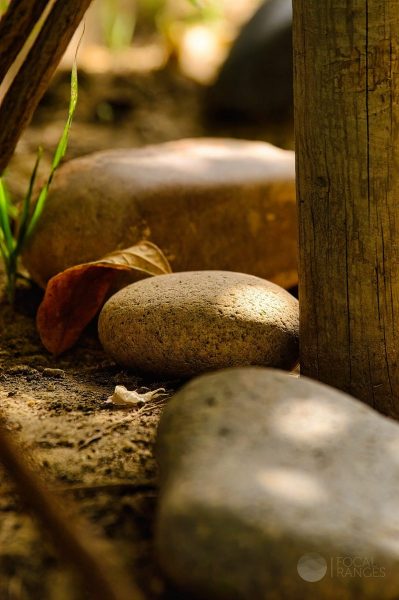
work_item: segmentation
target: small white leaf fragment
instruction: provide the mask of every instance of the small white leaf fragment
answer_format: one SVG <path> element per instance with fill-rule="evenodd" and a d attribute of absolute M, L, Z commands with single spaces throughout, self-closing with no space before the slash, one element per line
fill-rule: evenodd
<path fill-rule="evenodd" d="M 167 395 L 165 388 L 161 388 L 143 393 L 128 390 L 125 386 L 117 385 L 112 396 L 108 397 L 106 404 L 110 404 L 114 406 L 134 406 L 143 405 L 149 401 L 161 395 Z"/>

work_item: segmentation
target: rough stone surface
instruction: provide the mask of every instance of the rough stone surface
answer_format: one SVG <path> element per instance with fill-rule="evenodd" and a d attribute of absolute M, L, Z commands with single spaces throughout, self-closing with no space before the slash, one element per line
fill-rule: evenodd
<path fill-rule="evenodd" d="M 278 370 L 252 368 L 226 370 L 197 378 L 180 390 L 168 404 L 161 418 L 157 442 L 157 454 L 161 471 L 161 490 L 157 528 L 157 545 L 160 562 L 166 574 L 190 597 L 236 599 L 320 599 L 397 598 L 399 586 L 399 425 L 347 395 L 305 378 L 297 379 Z"/>
<path fill-rule="evenodd" d="M 50 277 L 72 265 L 100 258 L 110 251 L 132 245 L 143 239 L 150 239 L 162 249 L 170 260 L 173 271 L 217 269 L 244 272 L 263 277 L 287 288 L 297 284 L 297 232 L 294 153 L 278 149 L 266 143 L 234 140 L 197 139 L 178 141 L 140 149 L 105 151 L 70 161 L 57 172 L 39 225 L 24 255 L 24 263 L 37 283 L 43 286 Z"/>
<path fill-rule="evenodd" d="M 298 301 L 282 288 L 259 278 L 238 273 L 214 271 L 201 271 L 164 275 L 144 280 L 126 287 L 110 298 L 102 310 L 99 320 L 99 336 L 105 350 L 121 365 L 148 372 L 160 373 L 173 377 L 188 376 L 208 370 L 231 366 L 258 365 L 291 368 L 296 363 L 298 354 Z"/>

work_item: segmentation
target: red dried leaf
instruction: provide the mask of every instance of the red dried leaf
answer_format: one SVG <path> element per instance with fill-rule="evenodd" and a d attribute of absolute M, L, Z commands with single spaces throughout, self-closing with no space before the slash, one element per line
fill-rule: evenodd
<path fill-rule="evenodd" d="M 58 274 L 49 280 L 44 297 L 37 314 L 37 327 L 43 344 L 52 354 L 59 355 L 74 345 L 85 327 L 95 316 L 105 301 L 118 272 L 122 271 L 150 275 L 157 275 L 171 272 L 169 264 L 162 252 L 158 247 L 147 241 L 143 241 L 127 249 L 116 251 L 97 261 L 74 266 Z"/>

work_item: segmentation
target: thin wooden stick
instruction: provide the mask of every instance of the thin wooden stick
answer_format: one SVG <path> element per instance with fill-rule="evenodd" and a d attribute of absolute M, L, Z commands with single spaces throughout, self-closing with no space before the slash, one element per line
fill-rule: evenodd
<path fill-rule="evenodd" d="M 143 600 L 143 595 L 114 563 L 110 563 L 109 557 L 112 553 L 103 539 L 96 539 L 90 530 L 90 525 L 75 517 L 69 513 L 54 494 L 44 487 L 42 483 L 22 458 L 21 452 L 11 440 L 9 435 L 0 426 L 0 460 L 6 469 L 10 478 L 14 483 L 24 503 L 29 506 L 34 514 L 51 537 L 55 547 L 80 577 L 84 587 L 89 594 L 89 598 L 105 600 Z"/>
<path fill-rule="evenodd" d="M 0 20 L 0 82 L 3 81 L 4 77 L 18 55 L 38 21 L 48 3 L 48 0 L 12 0 L 6 12 Z"/>
<path fill-rule="evenodd" d="M 8 164 L 23 130 L 28 125 L 39 102 L 48 86 L 49 82 L 85 12 L 92 0 L 57 0 L 46 19 L 38 36 L 25 60 L 7 92 L 0 108 L 0 175 Z"/>

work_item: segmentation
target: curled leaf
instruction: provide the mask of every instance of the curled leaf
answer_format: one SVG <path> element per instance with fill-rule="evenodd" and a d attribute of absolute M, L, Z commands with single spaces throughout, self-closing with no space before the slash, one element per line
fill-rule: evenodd
<path fill-rule="evenodd" d="M 92 320 L 104 303 L 115 281 L 116 277 L 120 272 L 150 275 L 159 275 L 171 272 L 170 265 L 162 252 L 156 245 L 145 240 L 129 248 L 113 252 L 99 260 L 71 267 L 53 277 L 48 282 L 44 298 L 38 310 L 37 317 L 37 327 L 43 344 L 51 353 L 58 355 L 70 348 L 75 344 L 86 325 Z"/>

